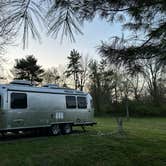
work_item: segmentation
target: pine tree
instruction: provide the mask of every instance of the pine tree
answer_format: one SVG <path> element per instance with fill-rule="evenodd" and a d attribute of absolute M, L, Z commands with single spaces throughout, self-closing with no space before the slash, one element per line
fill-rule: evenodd
<path fill-rule="evenodd" d="M 32 55 L 30 55 L 25 58 L 20 59 L 16 59 L 16 65 L 14 67 L 14 71 L 15 79 L 23 79 L 31 81 L 31 82 L 35 81 L 41 83 L 39 82 L 43 82 L 42 81 L 41 75 L 42 75 L 44 71 L 39 64 L 38 66 L 37 63 L 37 59 Z"/>
<path fill-rule="evenodd" d="M 120 0 L 83 0 L 59 0 L 51 1 L 41 0 L 37 1 L 33 0 L 8 0 L 4 1 L 0 1 L 0 14 L 4 16 L 0 21 L 0 39 L 5 39 L 8 34 L 18 34 L 18 32 L 22 33 L 24 47 L 26 46 L 29 34 L 36 39 L 40 39 L 38 30 L 41 22 L 48 25 L 49 29 L 48 33 L 54 37 L 57 37 L 62 32 L 62 39 L 64 35 L 69 37 L 73 41 L 76 33 L 81 33 L 81 25 L 86 21 L 92 21 L 97 16 L 108 22 L 113 22 L 121 21 L 123 28 L 127 28 L 130 32 L 134 32 L 132 38 L 130 38 L 129 43 L 126 43 L 121 46 L 122 42 L 117 45 L 114 41 L 108 44 L 104 43 L 101 47 L 102 52 L 106 52 L 110 54 L 105 54 L 110 61 L 118 62 L 120 61 L 135 69 L 139 70 L 140 66 L 136 64 L 137 59 L 141 59 L 145 58 L 149 59 L 154 56 L 159 57 L 159 60 L 165 63 L 166 59 L 165 49 L 166 47 L 166 5 L 165 0 L 139 0 L 135 1 L 131 0 L 124 1 Z M 44 6 L 46 10 L 42 10 Z"/>
<path fill-rule="evenodd" d="M 66 72 L 65 72 L 67 77 L 73 76 L 74 81 L 75 85 L 75 89 L 78 89 L 79 83 L 79 74 L 81 71 L 81 67 L 80 60 L 81 56 L 80 56 L 79 52 L 78 52 L 74 49 L 70 52 L 70 56 L 67 57 L 69 61 Z"/>

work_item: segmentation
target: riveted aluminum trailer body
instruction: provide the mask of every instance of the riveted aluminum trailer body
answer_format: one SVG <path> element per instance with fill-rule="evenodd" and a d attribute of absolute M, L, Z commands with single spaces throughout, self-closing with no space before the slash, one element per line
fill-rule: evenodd
<path fill-rule="evenodd" d="M 94 111 L 92 105 L 92 97 L 87 93 L 70 89 L 59 88 L 37 87 L 25 85 L 19 85 L 9 84 L 7 85 L 0 85 L 0 131 L 7 131 L 27 129 L 45 127 L 50 127 L 51 125 L 58 124 L 84 125 L 91 125 L 95 124 L 93 119 L 94 115 Z"/>

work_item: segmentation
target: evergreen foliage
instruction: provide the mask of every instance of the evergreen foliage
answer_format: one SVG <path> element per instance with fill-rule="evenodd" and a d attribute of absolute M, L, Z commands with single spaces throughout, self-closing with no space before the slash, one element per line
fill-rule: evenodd
<path fill-rule="evenodd" d="M 60 32 L 63 36 L 68 36 L 72 40 L 74 40 L 74 35 L 78 33 L 82 33 L 80 27 L 86 21 L 92 21 L 96 15 L 108 22 L 115 22 L 120 21 L 124 27 L 133 32 L 133 36 L 128 40 L 123 40 L 123 36 L 121 40 L 114 40 L 108 43 L 104 42 L 101 45 L 99 49 L 101 54 L 112 62 L 120 64 L 123 63 L 130 69 L 140 71 L 141 67 L 137 60 L 140 59 L 149 59 L 153 57 L 159 57 L 159 61 L 165 64 L 166 58 L 166 9 L 166 4 L 165 0 L 139 0 L 135 1 L 131 0 L 126 1 L 118 0 L 95 0 L 97 1 L 89 0 L 41 0 L 37 1 L 33 0 L 5 0 L 7 1 L 0 0 L 0 13 L 4 15 L 0 20 L 0 38 L 5 39 L 7 34 L 11 32 L 15 34 L 19 32 L 23 32 L 23 42 L 24 48 L 30 33 L 34 39 L 39 39 L 39 30 L 40 25 L 48 25 L 48 33 L 55 37 L 57 37 Z"/>
<path fill-rule="evenodd" d="M 28 80 L 32 82 L 36 81 L 37 82 L 42 82 L 42 77 L 41 77 L 44 71 L 39 64 L 38 66 L 37 63 L 37 59 L 32 55 L 30 55 L 25 58 L 20 59 L 16 59 L 16 63 L 14 67 L 14 73 L 16 78 L 14 79 L 23 79 Z"/>
<path fill-rule="evenodd" d="M 79 74 L 82 70 L 81 69 L 81 65 L 80 60 L 81 56 L 80 56 L 79 52 L 78 52 L 74 49 L 70 52 L 70 56 L 67 57 L 69 61 L 69 63 L 68 63 L 66 72 L 65 72 L 67 77 L 73 76 L 74 81 L 75 85 L 75 88 L 76 90 L 79 86 Z"/>

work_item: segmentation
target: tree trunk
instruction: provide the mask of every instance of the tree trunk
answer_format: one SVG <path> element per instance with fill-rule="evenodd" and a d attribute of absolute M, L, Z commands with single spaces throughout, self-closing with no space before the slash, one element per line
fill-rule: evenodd
<path fill-rule="evenodd" d="M 117 84 L 115 87 L 115 97 L 116 105 L 118 103 L 118 99 L 117 90 Z"/>
<path fill-rule="evenodd" d="M 117 117 L 116 119 L 118 127 L 117 130 L 119 134 L 123 134 L 124 133 L 123 126 L 123 119 L 121 117 Z"/>
<path fill-rule="evenodd" d="M 126 118 L 128 122 L 130 119 L 129 111 L 128 104 L 128 98 L 126 96 L 126 99 L 125 102 L 126 100 L 125 104 L 126 114 Z"/>
<path fill-rule="evenodd" d="M 159 102 L 159 97 L 158 93 L 159 95 L 158 88 L 156 81 L 154 81 L 153 84 L 153 100 L 156 105 L 159 105 L 160 101 Z"/>

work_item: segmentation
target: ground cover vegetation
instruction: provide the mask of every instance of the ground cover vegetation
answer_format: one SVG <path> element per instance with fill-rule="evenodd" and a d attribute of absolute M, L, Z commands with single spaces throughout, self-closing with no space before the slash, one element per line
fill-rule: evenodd
<path fill-rule="evenodd" d="M 166 161 L 166 141 L 165 124 L 166 118 L 133 118 L 128 121 L 124 120 L 124 128 L 125 134 L 120 135 L 117 131 L 117 126 L 115 118 L 104 117 L 102 118 L 96 118 L 97 124 L 96 126 L 87 128 L 87 132 L 82 132 L 76 128 L 73 133 L 69 135 L 55 136 L 42 136 L 36 137 L 32 135 L 28 137 L 23 137 L 23 136 L 0 138 L 0 154 L 1 166 L 15 165 L 20 166 L 25 165 L 23 166 L 50 165 L 104 165 L 102 166 L 108 165 L 116 166 L 114 165 L 127 166 L 148 166 L 146 165 L 155 166 L 160 166 L 165 165 Z"/>

